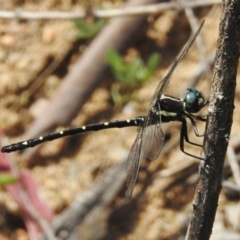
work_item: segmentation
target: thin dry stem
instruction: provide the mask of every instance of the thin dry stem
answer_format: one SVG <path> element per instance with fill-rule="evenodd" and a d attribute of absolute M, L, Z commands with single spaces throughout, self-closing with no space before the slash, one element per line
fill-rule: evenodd
<path fill-rule="evenodd" d="M 179 3 L 177 2 L 172 2 L 156 4 L 147 5 L 117 9 L 99 10 L 92 10 L 93 17 L 100 18 L 107 18 L 127 16 L 132 16 L 150 14 L 154 14 L 170 9 L 178 9 L 191 8 L 207 6 L 216 4 L 220 4 L 222 2 L 219 0 L 198 0 L 196 1 L 187 1 Z M 22 11 L 19 7 L 14 11 L 0 11 L 0 18 L 5 19 L 24 19 L 41 20 L 60 19 L 64 20 L 69 19 L 67 20 L 79 19 L 87 17 L 88 13 L 86 11 L 72 12 L 48 11 L 50 12 L 36 12 Z"/>

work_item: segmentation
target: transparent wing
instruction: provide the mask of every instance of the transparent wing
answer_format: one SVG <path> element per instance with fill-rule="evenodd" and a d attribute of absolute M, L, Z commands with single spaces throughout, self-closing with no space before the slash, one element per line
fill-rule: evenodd
<path fill-rule="evenodd" d="M 132 194 L 136 181 L 139 169 L 139 165 L 140 161 L 143 157 L 148 160 L 153 160 L 158 157 L 162 149 L 164 141 L 164 133 L 161 127 L 161 122 L 148 126 L 149 119 L 149 115 L 143 127 L 138 128 L 138 134 L 133 145 L 131 149 L 128 157 L 126 170 L 127 172 L 127 189 L 126 194 L 129 199 Z M 150 109 L 157 104 L 156 103 L 160 97 L 163 91 L 168 84 L 172 74 L 178 64 L 183 58 L 195 40 L 199 33 L 204 23 L 204 20 L 200 26 L 196 33 L 191 37 L 182 51 L 178 57 L 174 61 L 170 69 L 165 77 L 161 80 L 156 89 L 154 95 L 153 99 L 150 105 Z"/>
<path fill-rule="evenodd" d="M 143 158 L 148 160 L 152 160 L 156 159 L 159 155 L 162 149 L 164 142 L 164 133 L 163 131 L 160 123 L 157 124 L 148 126 L 143 128 L 139 128 L 139 131 L 134 143 L 130 151 L 129 156 L 127 162 L 126 170 L 127 172 L 127 189 L 126 194 L 128 198 L 132 198 L 131 197 L 137 178 L 139 169 L 140 161 Z"/>
<path fill-rule="evenodd" d="M 196 32 L 197 33 L 193 34 L 183 49 L 180 54 L 174 61 L 166 76 L 160 81 L 155 91 L 153 99 L 150 105 L 150 108 L 154 106 L 156 102 L 161 95 L 164 90 L 168 84 L 172 74 L 175 69 L 180 61 L 182 60 L 187 52 L 194 42 L 200 31 L 204 23 L 204 19 Z"/>
<path fill-rule="evenodd" d="M 165 135 L 163 131 L 160 123 L 157 124 L 148 126 L 147 126 L 145 130 L 144 137 L 142 145 L 142 156 L 147 160 L 155 160 L 159 155 L 163 147 L 164 143 L 164 139 Z"/>
<path fill-rule="evenodd" d="M 144 128 L 139 128 L 138 130 L 138 134 L 130 151 L 128 158 L 126 167 L 127 175 L 127 185 L 126 196 L 130 199 L 135 185 L 138 174 L 139 169 L 139 165 L 142 153 L 142 145 L 144 134 Z"/>

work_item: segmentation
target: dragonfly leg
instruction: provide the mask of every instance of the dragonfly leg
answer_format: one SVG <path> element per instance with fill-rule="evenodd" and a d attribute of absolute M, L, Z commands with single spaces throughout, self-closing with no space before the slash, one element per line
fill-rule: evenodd
<path fill-rule="evenodd" d="M 184 140 L 188 143 L 199 147 L 203 147 L 202 145 L 195 143 L 189 140 L 187 127 L 187 123 L 186 119 L 183 119 L 182 122 L 181 133 L 183 136 L 182 135 L 183 139 L 184 142 Z M 200 137 L 202 136 L 198 134 L 198 130 L 197 130 L 195 122 L 193 120 L 194 125 L 193 123 L 193 128 L 196 135 L 196 136 Z"/>
<path fill-rule="evenodd" d="M 190 141 L 188 137 L 187 126 L 186 118 L 182 120 L 182 125 L 180 135 L 180 150 L 187 155 L 195 158 L 200 160 L 204 160 L 206 159 L 192 154 L 185 151 L 184 146 L 184 140 L 190 144 L 200 147 L 202 147 L 202 145 L 195 143 Z"/>
<path fill-rule="evenodd" d="M 187 115 L 188 119 L 190 120 L 193 127 L 194 132 L 197 137 L 203 137 L 209 134 L 211 133 L 206 133 L 206 132 L 202 134 L 198 134 L 200 133 L 198 132 L 196 124 L 192 116 L 191 115 Z M 196 119 L 201 120 L 199 118 Z M 200 117 L 202 116 L 197 116 Z"/>
<path fill-rule="evenodd" d="M 209 114 L 205 115 L 195 115 L 191 114 L 190 116 L 198 120 L 205 122 L 207 121 L 207 116 L 208 118 Z"/>

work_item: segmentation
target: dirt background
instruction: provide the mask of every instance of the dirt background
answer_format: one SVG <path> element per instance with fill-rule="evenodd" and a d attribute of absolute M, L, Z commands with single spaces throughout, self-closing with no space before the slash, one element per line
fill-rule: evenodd
<path fill-rule="evenodd" d="M 21 137 L 41 111 L 61 84 L 64 77 L 92 41 L 79 39 L 77 30 L 72 21 L 56 20 L 28 20 L 21 21 L 0 19 L 0 128 L 11 142 L 26 140 Z M 183 154 L 177 145 L 149 165 L 140 169 L 138 182 L 135 188 L 132 205 L 124 196 L 124 186 L 102 214 L 106 216 L 104 220 L 92 219 L 91 232 L 87 220 L 79 227 L 82 239 L 144 239 L 148 240 L 167 239 L 181 239 L 185 234 L 191 211 L 197 175 L 197 161 Z M 55 214 L 58 215 L 72 203 L 77 196 L 83 194 L 97 183 L 105 170 L 123 160 L 129 151 L 136 135 L 136 128 L 107 130 L 45 143 L 28 166 L 21 153 L 13 153 L 20 169 L 28 169 L 40 188 L 41 195 Z M 157 49 L 162 56 L 157 72 L 144 86 L 133 91 L 129 102 L 120 109 L 114 107 L 110 92 L 110 88 L 114 76 L 108 73 L 91 95 L 77 116 L 66 126 L 59 126 L 59 129 L 79 126 L 87 124 L 134 117 L 144 113 L 147 109 L 159 80 L 164 76 L 168 67 L 189 37 L 191 33 L 188 21 L 183 12 L 169 10 L 149 18 L 149 23 L 132 44 L 123 53 L 127 59 L 137 54 L 145 58 Z M 221 194 L 212 239 L 240 239 L 240 206 L 238 197 L 223 190 Z M 0 223 L 0 239 L 29 239 L 17 204 L 3 187 L 0 196 L 0 203 L 3 214 Z M 201 55 L 195 44 L 176 70 L 166 92 L 181 98 L 201 59 Z M 27 11 L 74 11 L 84 9 L 84 4 L 80 1 L 25 1 L 0 1 L 1 10 L 13 10 L 18 6 Z M 194 13 L 199 20 L 205 18 L 206 22 L 201 32 L 206 53 L 210 54 L 216 46 L 221 10 L 220 6 L 196 9 Z M 239 86 L 237 86 L 233 127 L 232 132 L 236 136 L 239 131 Z M 196 86 L 208 99 L 211 79 L 204 74 Z M 92 1 L 93 7 L 115 8 L 122 6 L 122 1 L 100 1 Z M 171 125 L 166 124 L 166 141 L 179 134 L 179 123 L 171 123 Z M 51 63 L 57 63 L 57 68 L 46 75 L 43 79 L 39 77 Z M 187 150 L 199 156 L 201 150 L 188 146 Z M 187 173 L 179 171 L 187 166 L 195 166 L 193 171 Z M 148 170 L 152 173 L 151 184 L 146 180 Z M 199 132 L 204 132 L 204 124 L 199 123 Z M 201 143 L 201 139 L 195 139 L 191 132 L 194 141 Z M 225 177 L 232 178 L 229 170 Z M 54 115 L 54 112 L 47 112 L 46 115 Z M 65 96 L 59 96 L 59 101 L 63 100 Z M 143 194 L 135 198 L 139 192 Z"/>

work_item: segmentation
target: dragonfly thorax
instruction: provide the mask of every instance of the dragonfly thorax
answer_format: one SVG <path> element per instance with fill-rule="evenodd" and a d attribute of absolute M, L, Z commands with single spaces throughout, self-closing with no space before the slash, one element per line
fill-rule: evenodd
<path fill-rule="evenodd" d="M 202 94 L 194 88 L 188 88 L 186 92 L 185 97 L 181 99 L 173 97 L 174 96 L 164 95 L 162 94 L 161 96 L 155 103 L 151 109 L 150 114 L 152 119 L 150 124 L 153 124 L 161 119 L 160 121 L 164 122 L 177 121 L 182 121 L 182 118 L 186 116 L 186 113 L 195 113 L 201 110 L 208 102 L 204 98 Z"/>
<path fill-rule="evenodd" d="M 160 100 L 159 98 L 151 109 L 150 113 L 152 121 L 153 123 L 154 121 L 156 122 L 160 120 L 162 122 L 178 121 L 184 113 L 183 102 L 182 100 L 171 96 L 161 94 Z"/>

